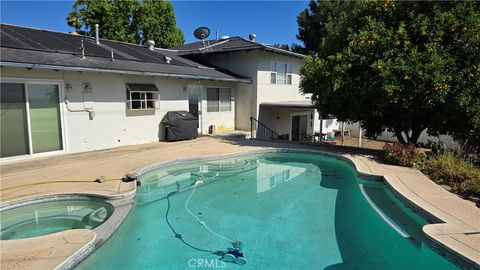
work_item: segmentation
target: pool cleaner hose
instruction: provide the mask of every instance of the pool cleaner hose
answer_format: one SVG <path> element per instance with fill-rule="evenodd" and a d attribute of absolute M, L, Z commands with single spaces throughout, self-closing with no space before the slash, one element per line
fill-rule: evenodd
<path fill-rule="evenodd" d="M 229 242 L 229 243 L 233 243 L 234 241 L 224 236 L 217 233 L 210 228 L 208 226 L 205 222 L 199 218 L 188 208 L 188 204 L 189 202 L 196 190 L 196 187 L 205 182 L 202 180 L 198 180 L 192 185 L 194 185 L 193 189 L 190 195 L 186 201 L 185 204 L 185 210 L 189 213 L 206 229 L 213 234 Z"/>
<path fill-rule="evenodd" d="M 177 233 L 171 225 L 168 218 L 168 214 L 170 209 L 170 202 L 169 197 L 174 194 L 178 192 L 177 191 L 170 193 L 166 196 L 167 202 L 166 220 L 169 227 L 174 233 L 176 238 L 180 239 L 183 243 L 192 248 L 199 251 L 212 253 L 221 254 L 224 261 L 235 263 L 241 265 L 246 264 L 246 260 L 243 254 L 242 250 L 243 246 L 242 242 L 233 240 L 212 230 L 209 226 L 189 209 L 188 205 L 195 192 L 197 187 L 205 182 L 205 180 L 201 174 L 201 179 L 196 181 L 192 184 L 193 186 L 192 191 L 186 201 L 184 207 L 187 212 L 192 216 L 208 231 L 214 235 L 225 240 L 231 244 L 234 248 L 228 248 L 226 252 L 215 252 L 208 250 L 196 247 L 188 243 L 183 239 L 181 234 Z M 217 173 L 216 175 L 210 178 L 211 179 L 216 177 L 220 174 Z"/>

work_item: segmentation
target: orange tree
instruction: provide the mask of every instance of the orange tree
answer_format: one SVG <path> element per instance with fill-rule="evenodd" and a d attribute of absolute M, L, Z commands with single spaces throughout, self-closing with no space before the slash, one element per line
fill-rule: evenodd
<path fill-rule="evenodd" d="M 301 91 L 312 95 L 312 100 L 320 112 L 334 114 L 340 121 L 359 121 L 369 135 L 375 135 L 386 129 L 395 133 L 400 143 L 416 143 L 421 133 L 426 129 L 431 136 L 446 133 L 466 138 L 480 129 L 480 2 L 458 2 L 362 1 L 358 2 L 312 1 L 307 9 L 298 16 L 299 30 L 298 38 L 304 42 L 306 49 L 310 53 L 301 69 Z"/>

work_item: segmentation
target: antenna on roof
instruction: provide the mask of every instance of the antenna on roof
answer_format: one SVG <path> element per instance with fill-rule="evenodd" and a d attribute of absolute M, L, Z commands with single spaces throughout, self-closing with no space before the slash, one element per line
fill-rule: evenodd
<path fill-rule="evenodd" d="M 207 48 L 208 45 L 209 47 L 208 40 L 206 46 L 205 41 L 209 36 L 210 34 L 210 29 L 207 27 L 200 27 L 194 30 L 194 36 L 198 39 L 202 41 L 203 46 L 203 50 L 206 50 Z"/>

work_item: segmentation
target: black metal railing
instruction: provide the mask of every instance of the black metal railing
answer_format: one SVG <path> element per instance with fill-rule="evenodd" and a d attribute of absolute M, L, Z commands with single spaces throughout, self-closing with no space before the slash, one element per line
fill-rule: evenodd
<path fill-rule="evenodd" d="M 252 117 L 250 117 L 251 127 L 250 131 L 251 133 L 250 139 L 267 140 L 278 140 L 279 138 L 279 134 L 278 134 L 274 131 L 256 119 Z"/>

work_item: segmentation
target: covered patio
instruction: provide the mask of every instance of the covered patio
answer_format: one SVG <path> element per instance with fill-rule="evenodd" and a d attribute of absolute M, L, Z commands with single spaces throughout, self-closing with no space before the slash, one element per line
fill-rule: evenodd
<path fill-rule="evenodd" d="M 259 121 L 271 129 L 278 134 L 279 139 L 293 141 L 311 141 L 314 133 L 319 131 L 320 121 L 318 118 L 318 114 L 310 100 L 306 100 L 302 101 L 265 102 L 260 104 L 259 113 Z M 257 132 L 257 138 L 263 136 Z"/>

